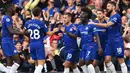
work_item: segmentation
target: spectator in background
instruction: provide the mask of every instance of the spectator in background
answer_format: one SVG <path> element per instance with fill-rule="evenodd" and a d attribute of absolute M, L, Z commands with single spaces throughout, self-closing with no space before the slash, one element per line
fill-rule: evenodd
<path fill-rule="evenodd" d="M 130 37 L 129 39 L 130 35 L 126 35 L 125 37 L 124 35 L 124 42 L 125 52 L 124 50 L 125 56 L 125 60 L 127 64 L 128 69 L 130 72 Z"/>
<path fill-rule="evenodd" d="M 95 0 L 95 9 L 101 9 L 103 4 L 102 0 Z"/>
<path fill-rule="evenodd" d="M 18 28 L 22 28 L 23 22 L 19 15 L 20 13 L 20 9 L 17 7 L 16 6 L 16 11 L 14 16 L 12 16 L 14 28 L 16 28 L 18 31 L 19 29 Z"/>
<path fill-rule="evenodd" d="M 130 26 L 126 27 L 124 30 L 123 37 L 127 35 L 130 35 Z"/>
<path fill-rule="evenodd" d="M 75 0 L 67 0 L 67 5 L 64 10 L 65 10 L 66 13 L 66 10 L 70 11 L 72 14 L 76 9 L 75 3 L 74 5 Z"/>
<path fill-rule="evenodd" d="M 128 26 L 128 20 L 127 16 L 122 16 L 122 29 L 123 33 L 124 31 Z"/>
<path fill-rule="evenodd" d="M 32 11 L 28 10 L 26 11 L 25 12 L 25 16 L 24 14 L 25 18 L 25 22 L 32 19 L 31 12 Z"/>
<path fill-rule="evenodd" d="M 129 20 L 130 18 L 130 8 L 128 8 L 126 12 L 126 16 L 127 16 Z"/>
<path fill-rule="evenodd" d="M 23 51 L 22 47 L 22 43 L 19 41 L 17 41 L 15 45 L 16 49 L 17 49 L 18 53 L 22 53 L 22 49 Z"/>
<path fill-rule="evenodd" d="M 5 11 L 2 7 L 0 10 L 0 32 L 2 28 L 2 20 L 5 14 Z"/>
<path fill-rule="evenodd" d="M 119 2 L 119 6 L 121 14 L 126 14 L 127 9 L 130 7 L 130 1 L 128 0 L 120 0 Z"/>
<path fill-rule="evenodd" d="M 55 7 L 60 8 L 61 8 L 63 4 L 65 1 L 66 0 L 54 0 L 54 3 Z"/>
<path fill-rule="evenodd" d="M 22 40 L 19 35 L 14 34 L 13 37 L 13 42 L 15 45 L 18 41 L 22 43 L 23 42 L 23 38 Z"/>
<path fill-rule="evenodd" d="M 48 6 L 42 10 L 43 12 L 43 16 L 45 20 L 46 21 L 50 21 L 48 20 L 52 17 L 54 17 L 55 20 L 59 20 L 59 12 L 60 12 L 59 8 L 54 7 L 54 0 L 48 0 Z"/>
<path fill-rule="evenodd" d="M 51 45 L 51 47 L 54 51 L 55 55 L 59 55 L 59 51 L 58 44 L 58 40 L 57 39 L 53 39 Z"/>
<path fill-rule="evenodd" d="M 50 70 L 52 72 L 56 71 L 57 73 L 58 71 L 63 71 L 63 65 L 62 64 L 63 64 L 63 62 L 62 59 L 60 58 L 60 56 L 59 56 L 59 50 L 58 50 L 58 40 L 56 40 L 54 39 L 51 44 L 50 50 L 48 51 L 48 54 L 47 54 L 47 60 L 46 60 L 47 69 L 49 73 Z M 50 66 L 49 66 L 50 65 Z M 50 68 L 49 68 L 50 67 Z"/>
<path fill-rule="evenodd" d="M 74 18 L 77 17 L 79 17 L 81 13 L 81 11 L 82 5 L 80 4 L 76 4 L 76 10 L 72 13 L 75 15 Z"/>
<path fill-rule="evenodd" d="M 15 46 L 19 54 L 20 58 L 22 62 L 20 63 L 22 63 L 20 69 L 21 72 L 29 72 L 31 68 L 31 71 L 34 71 L 35 67 L 34 63 L 34 59 L 33 61 L 29 55 L 28 56 L 29 52 L 29 51 L 23 47 L 22 43 L 19 41 L 17 41 Z M 26 46 L 26 48 L 27 48 L 27 47 Z"/>
<path fill-rule="evenodd" d="M 91 8 L 93 15 L 92 16 L 92 20 L 94 20 L 98 17 L 96 15 L 98 14 L 96 14 L 98 9 L 102 9 L 103 4 L 102 0 L 93 0 L 93 4 L 92 5 L 88 5 L 89 8 Z"/>

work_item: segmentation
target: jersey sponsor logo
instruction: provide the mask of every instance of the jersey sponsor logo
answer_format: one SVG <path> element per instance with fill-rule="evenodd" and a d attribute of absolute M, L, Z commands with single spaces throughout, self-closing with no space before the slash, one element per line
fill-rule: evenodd
<path fill-rule="evenodd" d="M 8 22 L 10 22 L 10 19 L 8 18 L 5 20 Z"/>
<path fill-rule="evenodd" d="M 85 34 L 88 35 L 88 32 L 86 31 L 82 32 L 81 33 L 81 34 Z"/>

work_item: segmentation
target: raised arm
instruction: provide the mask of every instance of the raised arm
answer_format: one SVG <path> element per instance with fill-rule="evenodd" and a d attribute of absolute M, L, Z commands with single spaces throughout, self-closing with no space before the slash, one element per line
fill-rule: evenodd
<path fill-rule="evenodd" d="M 103 23 L 97 23 L 94 25 L 98 26 L 108 28 L 108 27 L 113 25 L 113 22 L 110 22 L 109 20 L 109 22 L 105 24 Z"/>
<path fill-rule="evenodd" d="M 23 30 L 19 29 L 21 30 L 19 31 L 13 29 L 13 26 L 9 26 L 7 27 L 9 31 L 11 34 L 15 34 L 22 35 L 23 33 L 24 32 L 20 32 Z"/>
<path fill-rule="evenodd" d="M 48 31 L 46 34 L 50 36 L 54 34 L 55 32 L 59 31 L 59 28 L 54 28 L 53 31 Z"/>

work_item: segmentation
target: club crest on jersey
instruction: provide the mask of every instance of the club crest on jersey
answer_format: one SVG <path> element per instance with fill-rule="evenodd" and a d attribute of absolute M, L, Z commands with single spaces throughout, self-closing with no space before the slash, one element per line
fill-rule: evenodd
<path fill-rule="evenodd" d="M 73 31 L 73 28 L 71 28 L 70 31 Z"/>
<path fill-rule="evenodd" d="M 86 30 L 88 30 L 88 27 L 86 27 Z"/>
<path fill-rule="evenodd" d="M 8 18 L 5 20 L 8 22 L 10 22 L 10 19 Z"/>
<path fill-rule="evenodd" d="M 96 28 L 93 29 L 96 30 Z"/>
<path fill-rule="evenodd" d="M 17 50 L 14 50 L 14 53 L 17 53 Z"/>

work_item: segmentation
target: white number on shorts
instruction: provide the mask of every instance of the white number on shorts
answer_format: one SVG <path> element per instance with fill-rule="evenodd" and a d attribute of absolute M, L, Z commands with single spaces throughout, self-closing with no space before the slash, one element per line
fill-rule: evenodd
<path fill-rule="evenodd" d="M 40 37 L 40 33 L 38 29 L 33 30 L 29 29 L 28 30 L 29 34 L 30 32 L 30 38 L 33 39 L 39 39 Z"/>
<path fill-rule="evenodd" d="M 89 56 L 90 52 L 91 51 L 88 51 L 87 56 Z"/>
<path fill-rule="evenodd" d="M 67 57 L 68 59 L 72 58 L 72 54 L 68 53 Z"/>
<path fill-rule="evenodd" d="M 117 48 L 117 53 L 120 54 L 122 53 L 122 48 Z"/>

